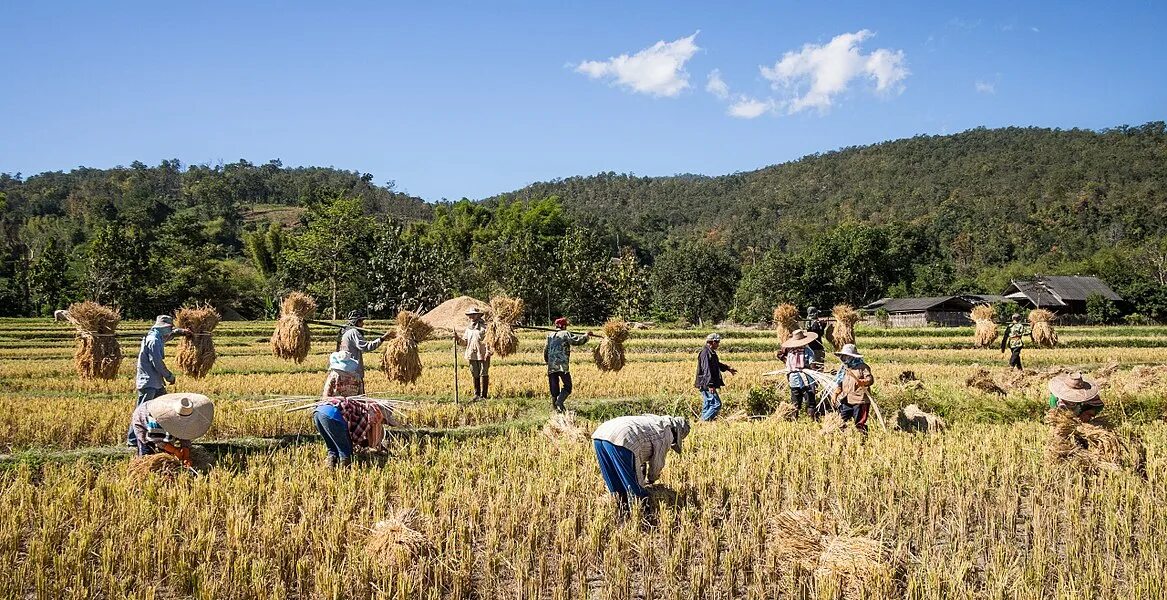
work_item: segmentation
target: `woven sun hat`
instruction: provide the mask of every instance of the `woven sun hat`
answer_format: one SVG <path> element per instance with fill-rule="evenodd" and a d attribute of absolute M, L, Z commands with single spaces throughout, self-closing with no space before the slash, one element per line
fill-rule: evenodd
<path fill-rule="evenodd" d="M 1084 378 L 1081 372 L 1062 375 L 1051 380 L 1048 387 L 1051 393 L 1060 400 L 1072 403 L 1082 403 L 1096 398 L 1099 394 L 1100 389 L 1097 384 Z"/>
<path fill-rule="evenodd" d="M 463 313 L 468 316 L 480 315 L 487 314 L 477 306 L 473 306 L 467 310 Z"/>
<path fill-rule="evenodd" d="M 784 348 L 794 348 L 806 346 L 813 342 L 819 337 L 817 333 L 809 332 L 798 328 L 791 333 L 790 338 L 780 345 Z"/>
<path fill-rule="evenodd" d="M 147 410 L 149 414 L 169 435 L 184 440 L 193 440 L 202 437 L 210 429 L 214 415 L 214 404 L 207 396 L 191 393 L 173 393 L 161 396 L 148 402 Z"/>
<path fill-rule="evenodd" d="M 359 368 L 359 363 L 347 352 L 343 351 L 339 351 L 331 354 L 329 358 L 329 369 L 349 373 L 355 373 Z"/>
<path fill-rule="evenodd" d="M 840 351 L 833 353 L 837 356 L 845 356 L 849 357 L 862 359 L 863 355 L 859 353 L 855 344 L 845 344 Z"/>
<path fill-rule="evenodd" d="M 153 328 L 174 328 L 174 320 L 172 316 L 166 315 L 158 315 L 152 327 Z"/>
<path fill-rule="evenodd" d="M 706 343 L 713 342 L 720 342 L 722 338 L 719 333 L 710 333 L 705 339 Z"/>

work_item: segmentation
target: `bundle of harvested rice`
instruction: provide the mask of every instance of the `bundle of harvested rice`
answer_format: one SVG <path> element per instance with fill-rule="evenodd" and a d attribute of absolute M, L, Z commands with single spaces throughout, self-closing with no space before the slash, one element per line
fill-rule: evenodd
<path fill-rule="evenodd" d="M 141 479 L 151 474 L 156 474 L 163 477 L 172 478 L 180 474 L 189 472 L 179 459 L 171 454 L 163 453 L 157 453 L 149 455 L 136 456 L 131 459 L 128 466 L 129 473 L 137 479 Z"/>
<path fill-rule="evenodd" d="M 308 295 L 298 292 L 292 292 L 281 302 L 281 314 L 271 339 L 272 352 L 275 357 L 293 360 L 297 363 L 302 363 L 309 353 L 311 342 L 310 332 L 306 320 L 314 316 L 317 306 L 315 301 Z"/>
<path fill-rule="evenodd" d="M 971 310 L 970 317 L 975 324 L 974 341 L 974 346 L 978 348 L 990 347 L 997 338 L 999 334 L 997 326 L 994 320 L 994 312 L 991 306 L 987 305 L 978 305 Z"/>
<path fill-rule="evenodd" d="M 773 323 L 777 331 L 779 342 L 780 344 L 788 340 L 792 332 L 798 328 L 799 314 L 797 307 L 792 304 L 784 303 L 775 308 L 773 312 Z"/>
<path fill-rule="evenodd" d="M 897 382 L 901 384 L 915 381 L 919 381 L 919 379 L 913 370 L 903 370 L 897 377 Z"/>
<path fill-rule="evenodd" d="M 621 370 L 625 364 L 625 356 L 624 343 L 629 335 L 630 329 L 626 321 L 614 318 L 607 321 L 603 328 L 604 336 L 593 352 L 593 358 L 600 371 L 613 372 Z"/>
<path fill-rule="evenodd" d="M 391 511 L 387 518 L 377 522 L 370 528 L 365 544 L 366 552 L 380 561 L 407 561 L 431 545 L 419 530 L 422 526 L 421 520 L 415 509 L 401 508 Z"/>
<path fill-rule="evenodd" d="M 217 357 L 211 333 L 220 321 L 220 314 L 209 305 L 201 307 L 197 306 L 180 308 L 175 314 L 175 326 L 190 331 L 190 336 L 179 340 L 176 358 L 180 370 L 186 375 L 196 379 L 201 379 L 209 372 Z"/>
<path fill-rule="evenodd" d="M 1006 391 L 993 380 L 988 370 L 979 367 L 972 375 L 966 378 L 965 385 L 968 387 L 990 393 L 1006 396 Z"/>
<path fill-rule="evenodd" d="M 75 338 L 76 346 L 74 356 L 75 364 L 80 377 L 87 379 L 115 379 L 123 356 L 116 334 L 116 329 L 120 321 L 119 311 L 91 301 L 72 304 L 67 310 L 67 318 L 77 329 Z"/>
<path fill-rule="evenodd" d="M 937 433 L 946 429 L 946 423 L 943 418 L 924 411 L 915 404 L 910 404 L 897 414 L 897 426 L 899 430 L 908 432 Z"/>
<path fill-rule="evenodd" d="M 506 357 L 517 351 L 519 342 L 514 327 L 522 317 L 524 310 L 524 304 L 521 299 L 499 296 L 491 298 L 491 317 L 486 330 L 486 342 L 492 353 L 500 357 Z"/>
<path fill-rule="evenodd" d="M 783 401 L 778 403 L 774 411 L 771 416 L 771 418 L 782 421 L 794 421 L 797 416 L 797 409 L 790 401 Z"/>
<path fill-rule="evenodd" d="M 831 342 L 837 350 L 846 344 L 855 344 L 854 326 L 860 319 L 860 314 L 852 306 L 845 304 L 834 306 L 832 313 L 835 320 L 833 329 L 831 335 Z"/>
<path fill-rule="evenodd" d="M 1028 318 L 1031 326 L 1032 338 L 1035 344 L 1040 347 L 1055 347 L 1058 343 L 1058 337 L 1052 326 L 1052 322 L 1055 320 L 1056 316 L 1053 312 L 1043 309 L 1036 309 L 1029 312 Z"/>
<path fill-rule="evenodd" d="M 902 562 L 880 542 L 871 538 L 848 535 L 834 519 L 814 510 L 787 510 L 775 517 L 770 524 L 771 547 L 778 561 L 797 576 L 810 573 L 819 586 L 832 582 L 838 585 L 846 599 L 869 597 L 893 597 L 897 586 L 901 585 Z"/>
<path fill-rule="evenodd" d="M 422 367 L 418 351 L 418 343 L 426 338 L 432 331 L 432 327 L 413 312 L 402 310 L 397 314 L 395 336 L 385 344 L 382 356 L 382 367 L 391 381 L 408 384 L 416 381 L 421 374 Z"/>
<path fill-rule="evenodd" d="M 840 414 L 834 411 L 829 411 L 821 420 L 820 435 L 828 435 L 836 433 L 841 433 L 845 431 L 845 422 Z"/>
<path fill-rule="evenodd" d="M 1047 460 L 1056 463 L 1067 463 L 1089 471 L 1129 469 L 1137 473 L 1145 473 L 1146 449 L 1138 439 L 1120 437 L 1117 433 L 1105 426 L 1105 421 L 1096 418 L 1090 423 L 1084 423 L 1070 411 L 1058 407 L 1047 412 L 1046 421 L 1050 428 L 1046 443 L 1045 450 Z"/>
<path fill-rule="evenodd" d="M 577 420 L 574 412 L 554 413 L 542 429 L 542 435 L 554 442 L 575 443 L 583 444 L 590 441 L 591 432 Z"/>

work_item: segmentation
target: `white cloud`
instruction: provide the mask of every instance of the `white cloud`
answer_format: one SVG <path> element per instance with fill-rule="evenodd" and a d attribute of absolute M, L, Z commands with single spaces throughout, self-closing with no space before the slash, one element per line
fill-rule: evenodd
<path fill-rule="evenodd" d="M 674 97 L 689 86 L 689 76 L 683 66 L 700 49 L 694 42 L 697 32 L 689 36 L 670 42 L 661 41 L 632 55 L 622 54 L 604 61 L 585 61 L 576 66 L 575 71 L 584 74 L 593 79 L 610 79 L 616 84 L 636 92 L 655 96 Z"/>
<path fill-rule="evenodd" d="M 705 90 L 720 99 L 724 100 L 728 98 L 730 94 L 728 85 L 722 80 L 719 69 L 715 69 L 709 73 L 706 85 Z"/>
<path fill-rule="evenodd" d="M 879 49 L 864 55 L 859 45 L 874 35 L 869 29 L 853 33 L 845 33 L 837 36 L 825 45 L 805 44 L 801 50 L 788 52 L 772 67 L 760 66 L 761 75 L 771 82 L 772 88 L 794 94 L 787 105 L 791 114 L 810 108 L 826 111 L 834 104 L 834 97 L 847 90 L 854 79 L 865 76 L 874 81 L 877 92 L 898 93 L 903 91 L 902 81 L 911 73 L 906 66 L 906 57 L 902 50 Z"/>
<path fill-rule="evenodd" d="M 976 92 L 984 94 L 995 94 L 995 82 L 989 81 L 977 80 L 974 85 Z"/>
<path fill-rule="evenodd" d="M 727 114 L 733 117 L 747 119 L 754 119 L 777 108 L 773 100 L 760 100 L 742 95 L 735 102 L 728 107 Z"/>

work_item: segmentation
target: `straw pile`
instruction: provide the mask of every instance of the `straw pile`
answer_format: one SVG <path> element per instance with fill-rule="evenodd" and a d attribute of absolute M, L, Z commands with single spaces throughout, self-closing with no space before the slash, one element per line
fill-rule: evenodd
<path fill-rule="evenodd" d="M 927 433 L 939 433 L 947 428 L 946 422 L 940 417 L 922 410 L 915 404 L 910 404 L 897 414 L 897 426 L 901 431 Z"/>
<path fill-rule="evenodd" d="M 75 364 L 80 376 L 85 379 L 115 379 L 123 356 L 116 334 L 116 328 L 120 321 L 120 313 L 116 310 L 91 301 L 72 304 L 67 310 L 67 319 L 77 327 L 75 339 L 76 345 L 74 356 Z"/>
<path fill-rule="evenodd" d="M 381 561 L 407 561 L 430 546 L 424 535 L 418 530 L 423 525 L 415 509 L 402 508 L 391 511 L 387 518 L 377 522 L 370 528 L 365 544 L 366 553 Z"/>
<path fill-rule="evenodd" d="M 176 358 L 179 369 L 188 376 L 199 380 L 209 372 L 217 357 L 211 333 L 221 320 L 220 314 L 209 305 L 180 308 L 175 314 L 175 326 L 187 330 L 192 334 L 188 337 L 184 337 L 179 341 Z"/>
<path fill-rule="evenodd" d="M 432 331 L 432 327 L 413 312 L 402 310 L 397 314 L 395 336 L 385 344 L 382 356 L 382 367 L 391 381 L 408 384 L 415 382 L 421 374 L 422 367 L 418 351 L 418 343 L 426 338 Z"/>
<path fill-rule="evenodd" d="M 519 340 L 513 328 L 522 317 L 524 310 L 524 305 L 521 299 L 499 296 L 491 298 L 491 317 L 487 327 L 485 336 L 487 344 L 493 354 L 503 358 L 517 352 Z"/>
<path fill-rule="evenodd" d="M 978 348 L 990 347 L 997 338 L 999 333 L 994 318 L 994 312 L 991 306 L 987 305 L 978 305 L 970 312 L 970 318 L 975 322 L 974 341 L 974 346 Z"/>
<path fill-rule="evenodd" d="M 860 314 L 851 305 L 844 304 L 834 306 L 832 313 L 835 320 L 833 329 L 831 335 L 831 341 L 836 350 L 840 350 L 844 344 L 855 344 L 854 326 L 860 319 Z"/>
<path fill-rule="evenodd" d="M 1055 463 L 1066 463 L 1089 471 L 1129 469 L 1138 473 L 1145 473 L 1145 447 L 1136 439 L 1124 439 L 1106 426 L 1104 421 L 1096 418 L 1090 423 L 1084 423 L 1068 410 L 1057 408 L 1048 411 L 1045 421 L 1050 428 L 1045 447 L 1046 460 Z"/>
<path fill-rule="evenodd" d="M 272 352 L 277 358 L 293 360 L 297 363 L 302 363 L 309 353 L 311 342 L 310 332 L 306 320 L 311 318 L 315 313 L 317 307 L 315 301 L 308 295 L 298 292 L 292 292 L 281 302 L 281 314 L 271 339 Z"/>
<path fill-rule="evenodd" d="M 624 343 L 629 336 L 630 328 L 627 322 L 614 318 L 607 321 L 603 327 L 604 337 L 593 351 L 593 358 L 599 370 L 606 372 L 613 372 L 621 370 L 625 364 L 625 356 Z"/>
<path fill-rule="evenodd" d="M 829 411 L 821 420 L 820 431 L 820 435 L 827 435 L 844 432 L 846 423 L 839 412 L 833 411 Z"/>
<path fill-rule="evenodd" d="M 582 444 L 590 442 L 591 432 L 577 420 L 574 412 L 554 413 L 542 429 L 542 435 L 554 442 L 573 444 L 577 443 Z"/>
<path fill-rule="evenodd" d="M 1050 311 L 1043 309 L 1036 309 L 1029 312 L 1028 318 L 1031 326 L 1032 338 L 1036 345 L 1040 347 L 1055 347 L 1058 343 L 1058 337 L 1052 326 L 1052 322 L 1057 316 Z"/>
<path fill-rule="evenodd" d="M 893 556 L 881 542 L 870 538 L 850 535 L 831 518 L 815 510 L 787 510 L 775 517 L 770 525 L 771 546 L 780 564 L 797 575 L 811 574 L 818 586 L 835 582 L 842 591 L 845 599 L 894 597 L 900 582 L 903 567 L 901 559 Z"/>
<path fill-rule="evenodd" d="M 792 304 L 785 303 L 775 308 L 773 314 L 773 323 L 777 331 L 780 344 L 788 340 L 792 332 L 798 328 L 799 313 L 797 307 Z"/>
<path fill-rule="evenodd" d="M 477 308 L 486 313 L 490 313 L 490 306 L 486 303 L 469 296 L 462 296 L 445 301 L 420 317 L 434 329 L 433 335 L 448 339 L 455 333 L 462 333 L 470 325 L 471 319 L 464 313 L 471 308 Z"/>
<path fill-rule="evenodd" d="M 167 478 L 173 478 L 178 475 L 191 474 L 190 470 L 174 455 L 164 452 L 157 452 L 153 454 L 133 457 L 129 462 L 128 471 L 135 479 L 143 479 L 152 473 Z M 199 446 L 193 446 L 190 455 L 193 468 L 200 473 L 204 473 L 211 467 L 212 456 Z"/>
<path fill-rule="evenodd" d="M 797 416 L 797 409 L 790 401 L 783 401 L 778 403 L 774 411 L 771 416 L 774 419 L 782 421 L 794 421 Z"/>
<path fill-rule="evenodd" d="M 965 384 L 967 387 L 980 390 L 989 393 L 997 394 L 1002 396 L 1006 395 L 1006 391 L 993 380 L 988 370 L 979 367 L 973 374 L 966 379 Z"/>

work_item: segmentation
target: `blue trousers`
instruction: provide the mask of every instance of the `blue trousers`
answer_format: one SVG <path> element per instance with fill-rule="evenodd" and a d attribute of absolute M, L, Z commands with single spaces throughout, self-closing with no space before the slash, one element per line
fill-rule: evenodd
<path fill-rule="evenodd" d="M 166 394 L 166 387 L 160 388 L 145 388 L 138 390 L 138 397 L 136 406 Z M 129 425 L 126 441 L 128 446 L 138 446 L 135 430 L 132 423 Z"/>
<path fill-rule="evenodd" d="M 314 423 L 326 446 L 329 455 L 335 456 L 339 459 L 349 458 L 353 450 L 352 442 L 345 423 L 331 418 L 319 412 L 315 412 L 313 416 Z"/>
<path fill-rule="evenodd" d="M 702 408 L 701 419 L 704 421 L 711 421 L 719 414 L 722 404 L 719 394 L 716 389 L 712 390 L 701 390 L 702 402 Z"/>
<path fill-rule="evenodd" d="M 630 450 L 605 440 L 592 440 L 597 457 L 601 474 L 608 489 L 612 493 L 618 495 L 622 505 L 626 505 L 630 494 L 637 498 L 646 498 L 648 494 L 639 483 L 636 467 L 635 457 Z"/>

